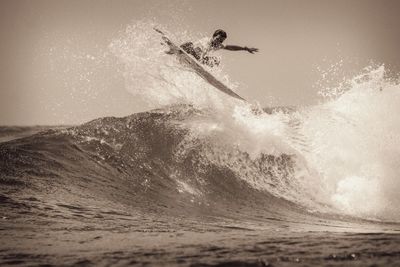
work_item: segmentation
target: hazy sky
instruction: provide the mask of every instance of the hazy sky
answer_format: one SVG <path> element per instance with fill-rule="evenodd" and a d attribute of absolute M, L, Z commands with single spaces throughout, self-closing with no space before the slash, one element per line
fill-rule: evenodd
<path fill-rule="evenodd" d="M 341 72 L 347 75 L 360 72 L 362 68 L 373 62 L 379 64 L 383 63 L 395 72 L 400 70 L 399 42 L 400 38 L 400 1 L 368 0 L 325 1 L 321 0 L 237 1 L 233 0 L 149 1 L 98 0 L 92 1 L 57 0 L 41 1 L 1 0 L 0 5 L 0 124 L 71 124 L 84 122 L 102 116 L 121 116 L 148 109 L 145 104 L 125 90 L 123 77 L 117 70 L 116 62 L 110 57 L 103 57 L 113 39 L 130 24 L 143 19 L 153 19 L 172 32 L 174 25 L 182 25 L 180 31 L 186 30 L 211 35 L 216 28 L 225 29 L 229 35 L 225 43 L 258 47 L 260 52 L 254 55 L 243 52 L 221 51 L 227 73 L 232 80 L 240 84 L 242 96 L 251 101 L 258 101 L 264 106 L 272 102 L 277 105 L 308 105 L 318 102 L 318 80 L 322 79 L 318 68 L 326 69 L 331 65 L 342 61 Z"/>

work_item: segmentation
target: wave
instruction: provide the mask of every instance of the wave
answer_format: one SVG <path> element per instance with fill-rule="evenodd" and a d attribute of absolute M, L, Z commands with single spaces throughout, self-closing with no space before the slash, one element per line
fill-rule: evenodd
<path fill-rule="evenodd" d="M 23 138 L 0 143 L 0 179 L 2 194 L 7 197 L 9 192 L 22 192 L 33 197 L 53 201 L 57 199 L 66 204 L 70 201 L 115 203 L 149 212 L 220 217 L 303 221 L 310 222 L 317 218 L 347 220 L 351 217 L 389 221 L 400 221 L 399 173 L 400 159 L 400 122 L 398 118 L 400 98 L 399 82 L 386 78 L 384 67 L 366 69 L 364 73 L 347 81 L 342 88 L 322 92 L 326 97 L 320 104 L 308 107 L 261 108 L 250 104 L 236 101 L 215 90 L 190 71 L 182 68 L 174 58 L 166 55 L 152 34 L 152 24 L 140 23 L 129 27 L 121 37 L 113 41 L 110 48 L 122 62 L 128 91 L 137 94 L 154 106 L 165 107 L 121 118 L 110 117 L 97 119 L 82 125 L 63 129 L 54 129 Z M 233 87 L 221 69 L 212 72 Z"/>
<path fill-rule="evenodd" d="M 186 105 L 180 105 L 119 118 L 110 117 L 98 119 L 82 125 L 65 129 L 50 130 L 27 137 L 0 144 L 0 164 L 1 182 L 3 191 L 14 190 L 36 198 L 51 197 L 53 201 L 58 200 L 64 203 L 69 199 L 109 201 L 140 209 L 167 212 L 171 214 L 187 214 L 198 213 L 226 217 L 235 217 L 234 210 L 248 209 L 244 214 L 256 216 L 256 211 L 263 210 L 264 214 L 284 214 L 296 208 L 290 206 L 288 201 L 273 195 L 266 191 L 258 190 L 238 177 L 234 167 L 207 160 L 204 153 L 211 150 L 210 144 L 200 143 L 182 153 L 183 147 L 187 147 L 189 129 L 183 126 L 185 122 L 203 118 L 207 113 Z M 274 156 L 265 155 L 256 160 L 252 160 L 244 152 L 240 157 L 245 159 L 269 177 L 271 183 L 278 179 L 277 174 L 283 177 L 289 177 L 293 169 L 291 156 L 285 154 Z M 277 203 L 286 208 L 276 212 Z"/>
<path fill-rule="evenodd" d="M 380 177 L 382 181 L 363 180 L 363 177 L 347 176 L 346 171 L 366 170 L 359 168 L 349 168 L 348 164 L 385 164 L 386 174 L 396 174 L 397 148 L 393 142 L 399 142 L 395 137 L 385 142 L 373 143 L 378 136 L 370 127 L 368 132 L 357 132 L 358 127 L 368 127 L 365 120 L 361 125 L 352 112 L 344 115 L 335 109 L 340 102 L 349 97 L 353 97 L 354 92 L 349 92 L 330 102 L 302 111 L 283 112 L 279 109 L 271 114 L 256 112 L 250 108 L 238 107 L 231 113 L 219 113 L 207 108 L 199 109 L 191 105 L 180 104 L 120 118 L 110 117 L 97 119 L 82 125 L 68 128 L 54 129 L 0 144 L 0 167 L 2 191 L 21 191 L 36 198 L 57 198 L 64 203 L 71 199 L 106 201 L 140 209 L 145 212 L 154 211 L 170 214 L 199 215 L 235 218 L 263 218 L 307 220 L 312 216 L 327 218 L 343 218 L 347 215 L 361 216 L 367 214 L 366 218 L 386 218 L 373 216 L 367 208 L 376 208 L 383 202 L 365 202 L 364 197 L 378 198 L 393 197 L 392 201 L 397 201 L 397 194 L 380 196 L 377 188 L 385 186 L 396 188 L 396 183 L 385 184 L 395 177 Z M 372 153 L 359 151 L 368 147 L 350 146 L 348 142 L 355 143 L 359 137 L 355 134 L 362 135 L 361 141 L 373 150 L 374 162 L 366 161 Z M 385 109 L 396 108 L 393 93 L 397 94 L 397 88 L 392 87 L 385 97 L 393 101 L 391 106 L 386 102 Z M 379 206 L 384 211 L 396 216 L 394 206 Z M 377 130 L 381 133 L 396 135 L 395 128 L 390 131 L 382 127 Z M 357 204 L 370 206 L 354 213 Z M 349 127 L 342 135 L 333 129 Z M 352 104 L 363 103 L 361 93 Z M 387 120 L 389 127 L 394 127 L 394 121 Z M 342 157 L 353 160 L 345 164 Z M 368 168 L 373 171 L 382 170 L 378 168 Z"/>

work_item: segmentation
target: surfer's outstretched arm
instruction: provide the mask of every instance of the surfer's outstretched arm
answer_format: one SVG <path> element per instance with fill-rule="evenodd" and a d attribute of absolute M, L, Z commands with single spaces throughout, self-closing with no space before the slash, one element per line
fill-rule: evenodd
<path fill-rule="evenodd" d="M 258 49 L 256 48 L 252 48 L 244 47 L 233 45 L 227 45 L 222 48 L 227 50 L 234 51 L 242 51 L 240 50 L 248 51 L 248 52 L 253 54 L 254 52 L 258 52 Z"/>

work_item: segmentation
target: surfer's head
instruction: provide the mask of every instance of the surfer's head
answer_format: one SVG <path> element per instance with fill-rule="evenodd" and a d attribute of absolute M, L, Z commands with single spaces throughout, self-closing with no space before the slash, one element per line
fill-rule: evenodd
<path fill-rule="evenodd" d="M 226 32 L 220 29 L 219 29 L 215 31 L 212 37 L 213 37 L 213 41 L 222 43 L 227 37 L 227 36 Z"/>

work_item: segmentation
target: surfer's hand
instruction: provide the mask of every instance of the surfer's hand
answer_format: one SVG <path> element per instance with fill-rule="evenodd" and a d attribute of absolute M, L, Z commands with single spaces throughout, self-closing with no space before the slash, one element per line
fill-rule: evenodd
<path fill-rule="evenodd" d="M 246 49 L 249 53 L 253 54 L 254 52 L 258 52 L 258 48 L 250 48 L 246 47 Z"/>

